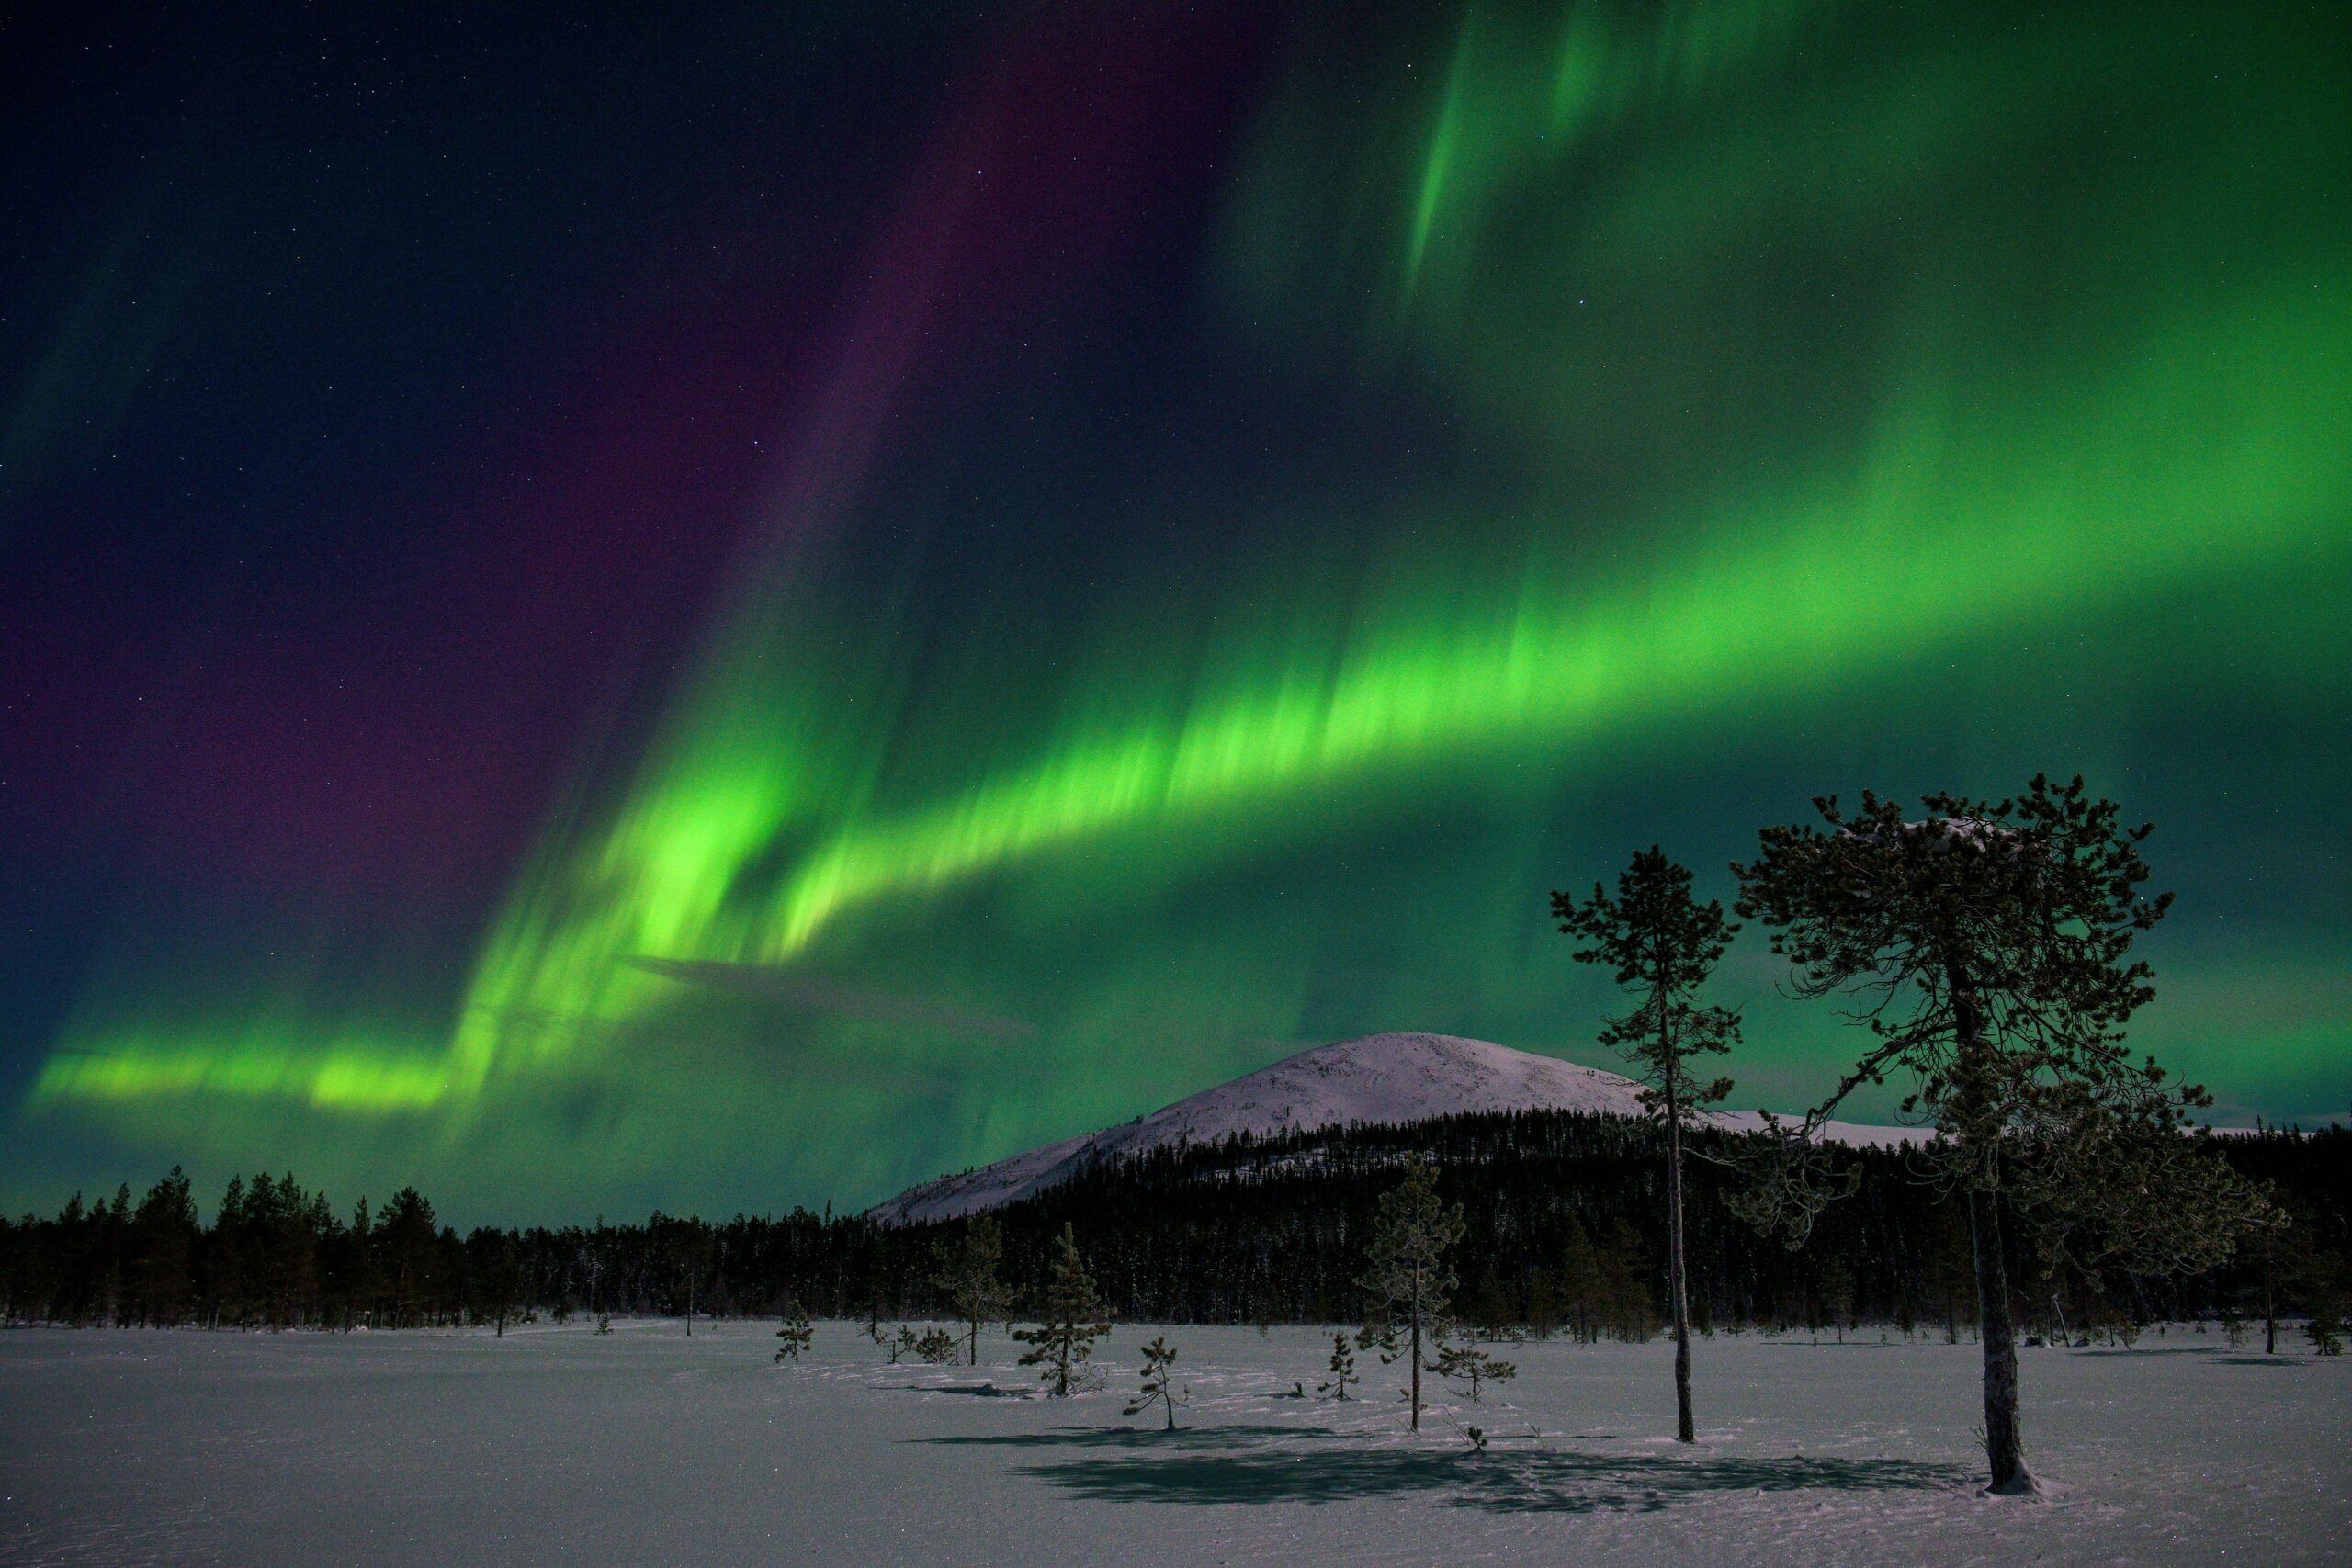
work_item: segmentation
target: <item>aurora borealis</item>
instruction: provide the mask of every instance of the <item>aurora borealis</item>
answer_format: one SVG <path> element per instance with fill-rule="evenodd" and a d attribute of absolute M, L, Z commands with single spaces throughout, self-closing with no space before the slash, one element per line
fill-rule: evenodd
<path fill-rule="evenodd" d="M 0 882 L 10 1126 L 0 1199 L 22 1206 L 180 1160 L 205 1183 L 266 1163 L 346 1196 L 417 1180 L 477 1219 L 873 1201 L 910 1181 L 1129 1116 L 1309 1043 L 1385 1028 L 1444 1031 L 1591 1061 L 1605 987 L 1570 964 L 1544 902 L 1657 840 L 1724 894 L 1724 863 L 1818 792 L 2006 792 L 2038 770 L 2082 773 L 2160 829 L 2146 852 L 2181 903 L 2148 948 L 2160 988 L 2135 1037 L 2213 1089 L 2229 1119 L 2341 1116 L 2352 1100 L 2352 829 L 2337 799 L 2352 732 L 2352 29 L 2336 8 L 1562 3 L 1413 6 L 741 7 L 673 25 L 557 13 L 408 22 L 41 37 L 4 69 L 42 130 L 12 151 L 0 363 Z M 1758 943 L 1726 969 L 1748 1021 L 1734 1104 L 1800 1104 L 1846 1047 L 1825 1019 L 1779 998 Z"/>

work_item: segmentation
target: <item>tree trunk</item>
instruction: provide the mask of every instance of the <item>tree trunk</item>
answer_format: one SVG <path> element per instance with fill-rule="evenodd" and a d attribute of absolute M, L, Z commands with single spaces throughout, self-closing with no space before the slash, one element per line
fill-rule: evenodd
<path fill-rule="evenodd" d="M 1674 1338 L 1678 1440 L 1688 1444 L 1696 1440 L 1690 1386 L 1690 1360 L 1687 1281 L 1684 1259 L 1684 1224 L 1683 1175 L 1679 1106 L 1670 1094 L 1668 1100 L 1669 1217 L 1669 1291 Z"/>
<path fill-rule="evenodd" d="M 2275 1247 L 2273 1233 L 2266 1231 L 2263 1249 L 2262 1285 L 2266 1330 L 2266 1355 L 2276 1355 L 2277 1313 L 2272 1265 Z"/>
<path fill-rule="evenodd" d="M 1969 1208 L 1974 1251 L 1984 1372 L 1984 1435 L 1990 1474 L 1989 1491 L 2001 1495 L 2030 1493 L 2035 1486 L 2023 1461 L 2016 1347 L 1996 1195 L 1980 1188 L 1970 1189 Z"/>
<path fill-rule="evenodd" d="M 1418 1294 L 1412 1304 L 1410 1329 L 1410 1398 L 1411 1407 L 1410 1423 L 1412 1430 L 1418 1433 L 1421 1402 L 1421 1306 Z"/>
<path fill-rule="evenodd" d="M 2037 1489 L 2023 1460 L 2014 1325 L 1996 1193 L 1989 1184 L 1989 1170 L 1971 1169 L 1967 1191 L 1979 1314 L 1979 1337 L 1984 1370 L 1984 1438 L 1990 1474 L 1989 1492 L 1998 1495 L 2030 1494 Z M 1948 960 L 1946 973 L 1953 1006 L 1959 1085 L 1954 1119 L 1962 1151 L 1972 1160 L 1992 1161 L 2000 1122 L 1989 1064 L 1994 1048 L 1985 1039 L 1984 1014 L 1962 964 Z"/>

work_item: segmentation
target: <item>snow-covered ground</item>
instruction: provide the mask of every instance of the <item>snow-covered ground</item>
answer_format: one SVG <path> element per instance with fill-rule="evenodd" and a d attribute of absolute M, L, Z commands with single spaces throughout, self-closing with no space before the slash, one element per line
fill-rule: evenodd
<path fill-rule="evenodd" d="M 1069 1563 L 2320 1563 L 2352 1555 L 2352 1366 L 2301 1353 L 2269 1359 L 2177 1328 L 2128 1351 L 2024 1351 L 2029 1456 L 2062 1490 L 2050 1501 L 1988 1500 L 1976 1495 L 1974 1347 L 1716 1338 L 1697 1345 L 1700 1445 L 1671 1444 L 1668 1346 L 1529 1344 L 1505 1403 L 1435 1415 L 1415 1440 L 1393 1396 L 1343 1404 L 1283 1397 L 1297 1381 L 1311 1393 L 1330 1348 L 1329 1331 L 1169 1328 L 1193 1398 L 1173 1437 L 1119 1411 L 1148 1327 L 1120 1325 L 1103 1354 L 1111 1387 L 1068 1402 L 1039 1398 L 1001 1337 L 984 1337 L 981 1368 L 888 1367 L 853 1326 L 823 1324 L 807 1368 L 773 1366 L 773 1325 L 636 1322 L 599 1338 L 580 1325 L 488 1334 L 269 1335 L 28 1330 L 0 1335 L 0 1562 L 1064 1564 Z M 1366 1391 L 1391 1395 L 1397 1379 L 1365 1355 Z M 1453 1426 L 1476 1419 L 1493 1438 L 1475 1455 Z"/>

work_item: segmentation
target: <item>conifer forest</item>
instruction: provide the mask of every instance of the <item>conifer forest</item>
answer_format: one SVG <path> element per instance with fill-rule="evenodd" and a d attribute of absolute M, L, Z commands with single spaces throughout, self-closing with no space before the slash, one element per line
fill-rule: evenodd
<path fill-rule="evenodd" d="M 936 1252 L 963 1222 L 893 1225 L 809 1211 L 716 1221 L 656 1213 L 639 1224 L 458 1232 L 412 1189 L 345 1212 L 291 1175 L 232 1181 L 209 1224 L 176 1173 L 150 1187 L 0 1224 L 0 1299 L 11 1322 L 258 1329 L 413 1327 L 612 1314 L 772 1317 L 799 1306 L 821 1317 L 896 1322 L 956 1315 L 937 1282 Z M 1001 1213 L 1007 1317 L 1026 1314 L 1049 1282 L 1056 1237 L 1071 1226 L 1111 1313 L 1126 1321 L 1180 1324 L 1356 1324 L 1365 1315 L 1358 1281 L 1374 1210 L 1408 1153 L 1435 1160 L 1442 1194 L 1464 1206 L 1467 1227 L 1454 1253 L 1460 1317 L 1477 1328 L 1640 1340 L 1657 1333 L 1663 1315 L 1659 1134 L 1634 1122 L 1564 1111 L 1449 1118 L 1408 1128 L 1369 1127 L 1166 1151 L 1092 1171 Z M 1837 1156 L 1860 1181 L 1852 1198 L 1827 1209 L 1802 1250 L 1759 1236 L 1722 1201 L 1735 1168 L 1694 1159 L 1688 1238 L 1693 1318 L 1702 1331 L 1797 1327 L 1840 1335 L 1864 1324 L 1949 1337 L 1972 1327 L 1973 1280 L 1965 1213 L 1917 1178 L 1915 1152 L 1861 1147 Z M 2130 1334 L 2156 1321 L 2344 1311 L 2352 1190 L 2352 1131 L 2272 1130 L 2214 1139 L 2214 1156 L 2277 1187 L 2298 1221 L 2278 1244 L 2250 1243 L 2224 1269 L 2160 1280 L 2049 1267 L 2023 1233 L 2012 1237 L 2018 1314 L 2041 1335 Z M 1700 1156 L 1729 1158 L 1739 1137 L 1700 1134 Z"/>

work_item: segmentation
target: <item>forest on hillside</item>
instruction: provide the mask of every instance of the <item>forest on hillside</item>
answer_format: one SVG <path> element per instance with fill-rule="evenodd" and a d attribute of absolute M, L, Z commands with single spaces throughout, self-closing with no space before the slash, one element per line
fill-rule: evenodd
<path fill-rule="evenodd" d="M 0 1224 L 0 1309 L 9 1323 L 264 1328 L 439 1327 L 589 1314 L 757 1316 L 794 1311 L 878 1322 L 947 1317 L 937 1260 L 964 1223 L 892 1224 L 806 1211 L 713 1222 L 657 1213 L 641 1224 L 456 1231 L 413 1188 L 345 1214 L 292 1176 L 232 1180 L 209 1224 L 176 1170 L 147 1190 Z M 1020 1316 L 1044 1287 L 1052 1240 L 1069 1223 L 1112 1311 L 1133 1322 L 1359 1323 L 1367 1306 L 1359 1282 L 1374 1206 L 1411 1152 L 1437 1162 L 1442 1196 L 1462 1205 L 1467 1227 L 1453 1254 L 1459 1314 L 1484 1328 L 1644 1338 L 1657 1332 L 1665 1305 L 1661 1143 L 1652 1126 L 1626 1119 L 1547 1111 L 1454 1117 L 1405 1126 L 1363 1126 L 1162 1150 L 1096 1168 L 1000 1213 L 1005 1275 Z M 1713 1133 L 1694 1139 L 1688 1237 L 1693 1325 L 1705 1330 L 1768 1326 L 1843 1333 L 1861 1324 L 1956 1336 L 1973 1314 L 1969 1230 L 1962 1205 L 1933 1190 L 1912 1151 L 1849 1148 L 1835 1157 L 1859 1179 L 1852 1196 L 1827 1208 L 1802 1250 L 1758 1235 L 1725 1206 L 1743 1138 Z M 2024 1224 L 2007 1230 L 2019 1320 L 2041 1336 L 2132 1332 L 2150 1322 L 2343 1312 L 2352 1282 L 2352 1130 L 2216 1136 L 2212 1156 L 2275 1186 L 2293 1224 L 2249 1239 L 2228 1266 L 2189 1277 L 2145 1279 L 2047 1260 Z"/>

